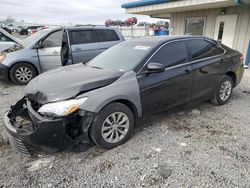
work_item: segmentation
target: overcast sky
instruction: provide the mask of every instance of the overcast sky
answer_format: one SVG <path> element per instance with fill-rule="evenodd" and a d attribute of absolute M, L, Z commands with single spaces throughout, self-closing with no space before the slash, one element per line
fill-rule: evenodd
<path fill-rule="evenodd" d="M 6 19 L 7 16 L 10 16 L 16 19 L 17 21 L 24 20 L 27 22 L 46 23 L 66 23 L 66 24 L 70 22 L 76 24 L 104 24 L 105 20 L 109 19 L 120 20 L 125 19 L 134 15 L 126 15 L 124 9 L 121 8 L 121 4 L 128 2 L 134 1 L 136 0 L 0 0 L 0 4 L 1 8 L 0 13 L 0 20 Z M 150 18 L 147 16 L 136 16 L 139 21 L 148 21 L 153 22 L 157 20 Z"/>

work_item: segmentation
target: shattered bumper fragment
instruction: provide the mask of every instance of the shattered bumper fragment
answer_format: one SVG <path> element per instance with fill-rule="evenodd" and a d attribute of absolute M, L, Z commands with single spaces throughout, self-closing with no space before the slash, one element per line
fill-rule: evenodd
<path fill-rule="evenodd" d="M 88 138 L 83 138 L 84 133 L 81 129 L 89 130 L 83 125 L 90 125 L 91 118 L 83 118 L 77 115 L 73 117 L 57 118 L 47 118 L 42 116 L 32 107 L 31 103 L 25 98 L 21 99 L 23 100 L 18 101 L 16 105 L 12 106 L 10 109 L 5 112 L 4 121 L 5 124 L 4 129 L 4 134 L 8 142 L 14 150 L 27 156 L 35 155 L 37 152 L 52 153 L 69 148 L 70 146 L 75 145 L 80 143 L 89 142 Z"/>

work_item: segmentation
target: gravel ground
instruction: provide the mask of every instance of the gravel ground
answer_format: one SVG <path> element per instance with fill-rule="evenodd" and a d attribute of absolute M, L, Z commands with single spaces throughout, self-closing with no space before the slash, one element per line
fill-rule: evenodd
<path fill-rule="evenodd" d="M 27 158 L 13 152 L 10 146 L 5 145 L 0 139 L 0 187 L 243 187 L 250 187 L 250 101 L 250 72 L 248 69 L 240 86 L 234 90 L 232 100 L 226 105 L 218 107 L 208 103 L 204 103 L 191 108 L 174 112 L 160 114 L 149 119 L 143 125 L 127 143 L 110 151 L 102 150 L 96 147 L 92 147 L 88 151 L 80 153 L 65 152 L 56 154 L 52 156 L 41 156 L 37 158 Z M 2 114 L 7 107 L 22 96 L 23 87 L 4 84 L 0 83 L 0 113 Z M 3 122 L 2 117 L 0 117 L 0 131 L 2 130 Z"/>

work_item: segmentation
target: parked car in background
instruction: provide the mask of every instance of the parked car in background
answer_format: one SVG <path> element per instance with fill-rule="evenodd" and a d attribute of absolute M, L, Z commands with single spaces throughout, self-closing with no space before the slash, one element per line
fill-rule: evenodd
<path fill-rule="evenodd" d="M 11 28 L 10 30 L 8 27 L 0 27 L 1 28 L 10 34 L 12 34 Z"/>
<path fill-rule="evenodd" d="M 138 21 L 137 18 L 133 17 L 129 18 L 124 21 L 124 23 L 126 26 L 131 26 L 137 24 Z"/>
<path fill-rule="evenodd" d="M 28 28 L 26 27 L 21 27 L 19 31 L 18 32 L 19 35 L 28 35 Z"/>
<path fill-rule="evenodd" d="M 44 29 L 49 29 L 49 27 L 47 26 L 44 26 L 37 28 L 35 32 L 37 32 Z M 33 33 L 34 33 L 34 32 L 33 31 Z"/>
<path fill-rule="evenodd" d="M 79 63 L 85 63 L 109 48 L 119 43 L 125 39 L 117 28 L 101 27 L 94 27 L 88 26 L 86 27 L 80 27 L 68 28 L 64 29 L 63 34 L 63 39 L 61 51 L 61 55 L 62 65 L 67 65 Z"/>
<path fill-rule="evenodd" d="M 156 24 L 156 26 L 161 27 L 168 29 L 169 27 L 169 22 L 163 21 L 158 21 Z"/>
<path fill-rule="evenodd" d="M 10 23 L 11 24 L 7 24 L 6 26 L 12 33 L 14 30 L 14 26 L 15 28 L 14 24 Z"/>
<path fill-rule="evenodd" d="M 22 41 L 16 38 L 12 35 L 8 33 L 8 32 L 1 28 L 0 29 L 0 53 L 16 44 L 20 44 L 21 42 Z"/>
<path fill-rule="evenodd" d="M 23 27 L 24 26 L 16 26 L 13 30 L 13 32 L 18 33 L 20 32 Z"/>
<path fill-rule="evenodd" d="M 45 27 L 43 26 L 29 26 L 28 28 L 27 26 L 28 34 L 29 35 L 31 35 L 37 32 L 37 29 L 41 27 Z"/>
<path fill-rule="evenodd" d="M 210 100 L 217 105 L 222 105 L 228 102 L 232 94 L 233 89 L 241 82 L 244 71 L 242 54 L 216 42 L 211 39 L 203 37 L 183 37 L 173 36 L 171 37 L 157 37 L 136 39 L 123 42 L 107 50 L 86 64 L 80 64 L 56 69 L 43 74 L 32 80 L 25 89 L 25 97 L 7 111 L 4 118 L 6 134 L 13 148 L 22 153 L 28 155 L 32 154 L 36 151 L 54 152 L 83 143 L 93 144 L 106 149 L 110 149 L 118 146 L 126 142 L 132 134 L 137 122 L 143 118 L 192 101 L 205 101 Z M 26 123 L 22 124 L 16 117 L 23 118 Z"/>
<path fill-rule="evenodd" d="M 87 62 L 105 50 L 118 43 L 124 40 L 123 36 L 121 34 L 116 28 L 100 27 L 90 27 L 84 27 L 48 29 L 44 29 L 34 34 L 20 42 L 20 45 L 11 48 L 4 51 L 4 54 L 0 56 L 0 80 L 9 80 L 9 77 L 15 84 L 26 84 L 40 73 L 62 66 L 78 63 L 85 63 Z"/>

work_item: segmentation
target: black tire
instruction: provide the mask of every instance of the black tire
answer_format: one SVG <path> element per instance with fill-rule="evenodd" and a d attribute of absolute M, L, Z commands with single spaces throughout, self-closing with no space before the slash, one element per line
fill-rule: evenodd
<path fill-rule="evenodd" d="M 21 85 L 27 85 L 33 78 L 37 76 L 37 72 L 33 65 L 32 65 L 28 63 L 19 63 L 17 64 L 16 64 L 11 68 L 9 73 L 10 75 L 11 80 L 16 84 Z M 21 70 L 27 70 L 27 77 L 23 78 L 23 80 L 22 81 L 21 77 L 18 77 L 17 72 L 18 70 L 19 74 Z"/>
<path fill-rule="evenodd" d="M 90 129 L 90 136 L 93 142 L 98 146 L 102 148 L 109 149 L 111 149 L 123 144 L 128 140 L 133 132 L 134 128 L 135 120 L 134 115 L 130 109 L 126 105 L 119 103 L 111 103 L 111 104 L 107 106 L 102 110 L 99 113 L 95 118 L 94 122 Z M 115 143 L 111 143 L 107 141 L 107 137 L 105 141 L 105 139 L 102 133 L 103 132 L 102 128 L 106 125 L 111 125 L 104 122 L 109 117 L 113 115 L 111 114 L 115 114 L 116 117 L 120 117 L 118 115 L 123 114 L 126 116 L 122 116 L 123 121 L 127 116 L 129 124 L 126 135 L 118 134 L 121 133 L 117 130 L 113 131 L 115 132 L 114 134 L 111 133 L 110 137 L 109 138 L 110 140 L 111 135 L 113 135 L 113 137 L 117 138 L 117 133 L 118 135 L 120 140 Z M 125 128 L 117 126 L 120 127 L 116 129 L 118 129 L 126 132 Z M 107 132 L 112 131 L 114 130 L 112 129 L 114 128 L 107 130 Z M 121 140 L 120 137 L 124 137 Z"/>
<path fill-rule="evenodd" d="M 219 105 L 223 105 L 227 103 L 230 99 L 232 95 L 233 89 L 233 81 L 231 77 L 227 75 L 226 75 L 224 76 L 223 76 L 216 90 L 214 97 L 211 101 L 213 104 Z M 230 91 L 230 95 L 229 93 L 225 98 L 222 97 L 221 92 L 222 88 L 226 83 L 231 84 L 230 89 L 227 90 Z"/>

